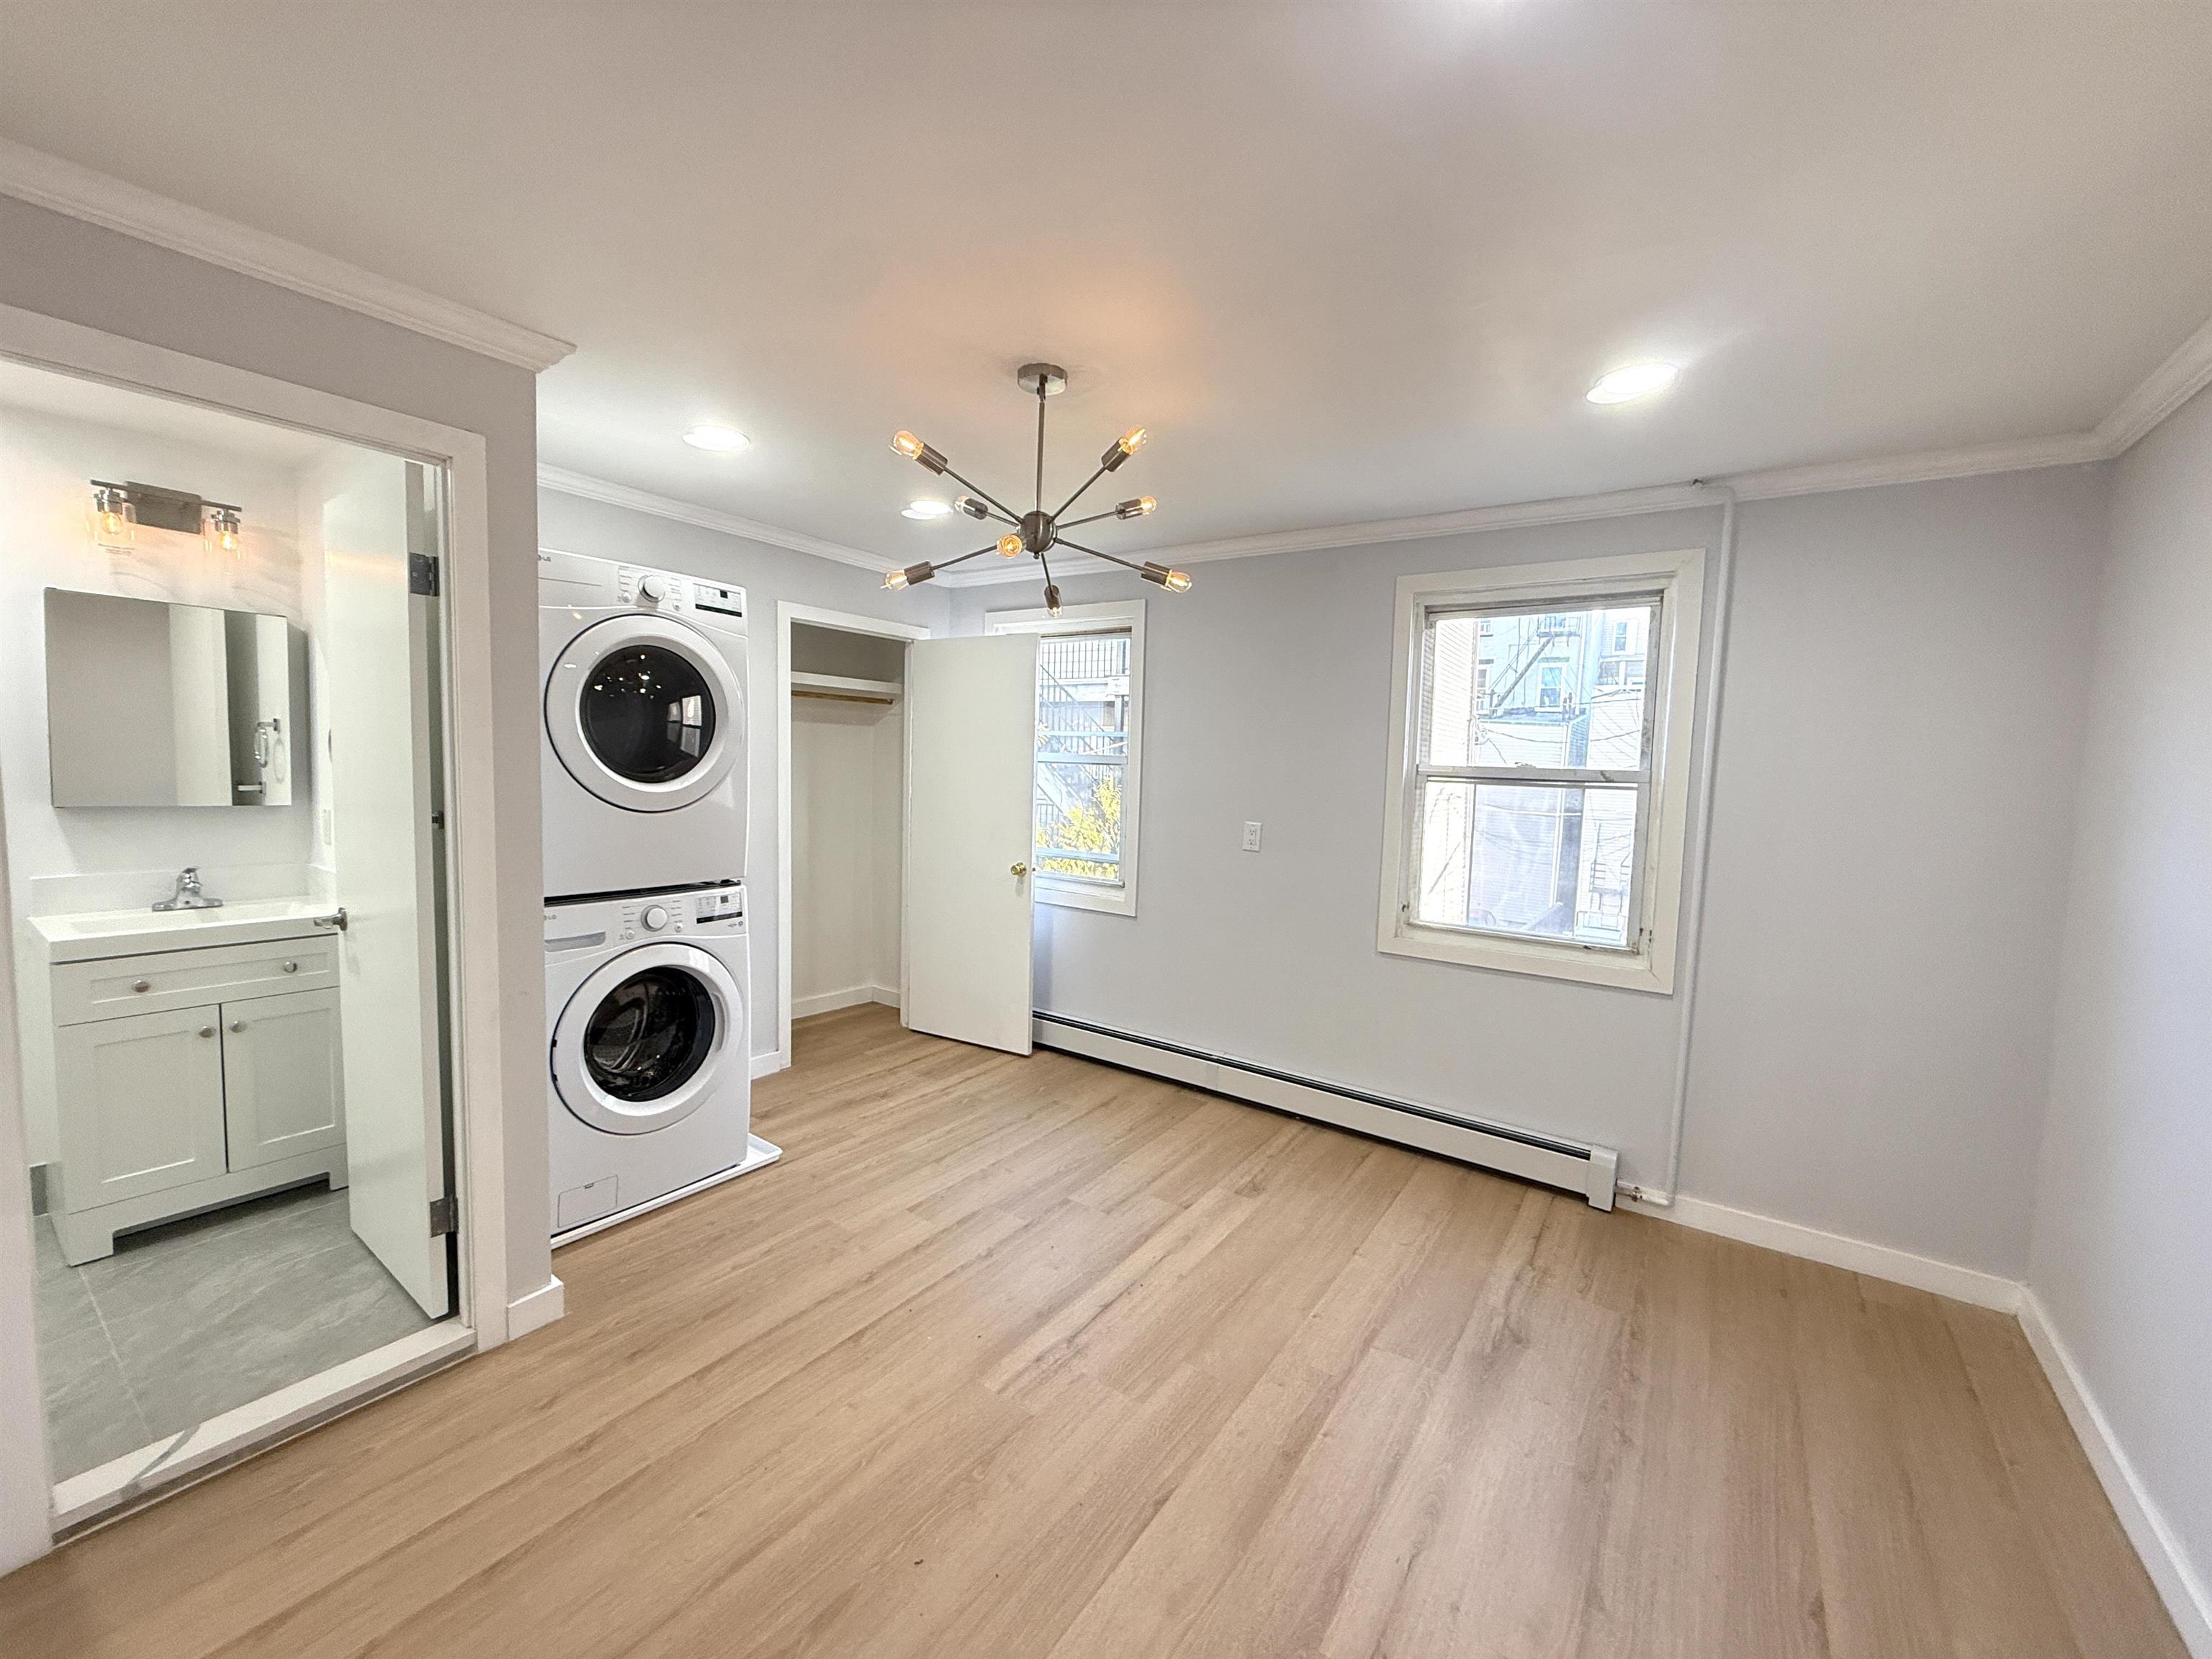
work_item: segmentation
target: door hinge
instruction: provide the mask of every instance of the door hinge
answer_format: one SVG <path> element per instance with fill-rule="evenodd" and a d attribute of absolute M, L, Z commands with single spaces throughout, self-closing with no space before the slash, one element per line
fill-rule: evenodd
<path fill-rule="evenodd" d="M 410 594 L 437 597 L 441 591 L 440 562 L 434 556 L 422 554 L 410 554 L 409 558 L 409 587 Z"/>
<path fill-rule="evenodd" d="M 447 1195 L 431 1201 L 428 1206 L 430 1234 L 433 1237 L 451 1235 L 456 1231 L 458 1220 L 457 1200 L 453 1195 Z"/>

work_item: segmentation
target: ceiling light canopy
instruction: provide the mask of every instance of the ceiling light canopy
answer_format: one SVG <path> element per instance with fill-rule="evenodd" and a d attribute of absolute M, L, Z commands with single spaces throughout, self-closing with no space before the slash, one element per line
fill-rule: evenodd
<path fill-rule="evenodd" d="M 693 447 L 713 453 L 735 453 L 748 447 L 750 441 L 745 434 L 732 428 L 717 425 L 707 424 L 694 427 L 684 434 L 684 441 Z"/>
<path fill-rule="evenodd" d="M 887 573 L 884 586 L 896 591 L 932 580 L 939 571 L 994 551 L 1010 558 L 1029 554 L 1040 562 L 1047 609 L 1054 617 L 1061 614 L 1060 595 L 1045 555 L 1052 547 L 1065 546 L 1120 566 L 1172 592 L 1188 592 L 1192 580 L 1187 574 L 1154 562 L 1138 563 L 1066 538 L 1064 530 L 1103 520 L 1132 520 L 1150 514 L 1158 505 L 1152 496 L 1138 496 L 1076 520 L 1065 517 L 1079 499 L 1101 477 L 1116 471 L 1144 446 L 1148 434 L 1143 427 L 1131 428 L 1108 447 L 1094 472 L 1056 509 L 1048 513 L 1042 506 L 1046 399 L 1066 388 L 1066 371 L 1054 364 L 1030 362 L 1018 371 L 1018 383 L 1038 401 L 1033 510 L 1019 514 L 952 470 L 945 456 L 909 431 L 901 429 L 892 440 L 892 449 L 934 473 L 949 477 L 967 489 L 951 507 L 936 501 L 915 501 L 905 512 L 908 518 L 936 518 L 957 511 L 978 520 L 996 520 L 1012 526 L 992 544 L 939 564 L 923 562 Z"/>
<path fill-rule="evenodd" d="M 1679 372 L 1674 364 L 1655 362 L 1625 366 L 1602 375 L 1585 395 L 1590 403 L 1605 405 L 1624 403 L 1664 390 L 1674 382 Z"/>

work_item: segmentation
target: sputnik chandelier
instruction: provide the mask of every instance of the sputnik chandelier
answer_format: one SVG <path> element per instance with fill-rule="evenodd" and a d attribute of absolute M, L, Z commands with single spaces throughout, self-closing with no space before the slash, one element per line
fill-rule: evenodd
<path fill-rule="evenodd" d="M 955 501 L 955 508 L 974 520 L 1002 522 L 1012 527 L 991 544 L 942 562 L 923 562 L 887 573 L 883 585 L 896 591 L 929 580 L 941 571 L 994 551 L 1007 558 L 1031 556 L 1039 562 L 1047 609 L 1053 617 L 1060 614 L 1060 595 L 1046 555 L 1060 546 L 1118 565 L 1173 592 L 1188 592 L 1192 583 L 1188 574 L 1155 562 L 1136 562 L 1066 538 L 1066 530 L 1105 520 L 1135 520 L 1152 513 L 1158 504 L 1150 495 L 1127 499 L 1108 509 L 1073 520 L 1065 516 L 1098 479 L 1116 471 L 1146 441 L 1146 428 L 1134 428 L 1109 445 L 1094 472 L 1054 512 L 1042 508 L 1046 400 L 1066 389 L 1066 371 L 1051 363 L 1028 363 L 1018 370 L 1018 383 L 1037 400 L 1037 434 L 1032 511 L 1019 514 L 953 470 L 944 455 L 908 431 L 899 431 L 891 447 L 934 473 L 949 477 L 969 491 Z"/>

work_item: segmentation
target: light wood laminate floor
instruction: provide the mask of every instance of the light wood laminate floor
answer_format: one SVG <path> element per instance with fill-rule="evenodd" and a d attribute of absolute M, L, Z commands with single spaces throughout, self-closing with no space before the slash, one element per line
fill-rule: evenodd
<path fill-rule="evenodd" d="M 0 1652 L 32 1655 L 934 1656 L 975 1659 L 1168 1659 L 1171 1656 L 1626 1656 L 2180 1659 L 2182 1650 L 2011 1320 L 1582 1201 L 1060 1055 L 1017 1059 L 904 1034 L 884 1010 L 861 1008 L 803 1024 L 797 1067 L 758 1088 L 757 1127 L 787 1149 L 782 1164 L 562 1252 L 568 1318 L 219 1477 L 0 1581 Z"/>

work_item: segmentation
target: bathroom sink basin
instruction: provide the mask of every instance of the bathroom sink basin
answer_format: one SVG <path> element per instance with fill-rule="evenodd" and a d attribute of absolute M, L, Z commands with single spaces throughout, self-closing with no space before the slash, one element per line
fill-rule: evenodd
<path fill-rule="evenodd" d="M 333 915 L 336 907 L 303 898 L 228 902 L 217 908 L 155 913 L 144 908 L 32 917 L 28 926 L 46 945 L 47 959 L 54 963 L 301 936 L 316 931 L 314 920 Z"/>

